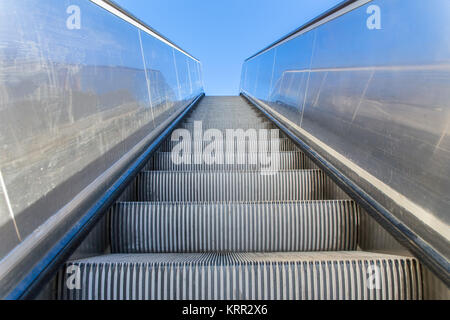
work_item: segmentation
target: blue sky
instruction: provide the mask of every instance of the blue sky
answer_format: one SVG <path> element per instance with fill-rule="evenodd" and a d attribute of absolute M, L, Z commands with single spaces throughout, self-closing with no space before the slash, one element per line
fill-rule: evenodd
<path fill-rule="evenodd" d="M 251 55 L 330 8 L 342 1 L 339 0 L 190 0 L 116 0 L 116 2 L 181 47 L 202 61 L 205 89 L 206 95 L 237 95 L 239 91 L 240 74 L 243 61 Z"/>

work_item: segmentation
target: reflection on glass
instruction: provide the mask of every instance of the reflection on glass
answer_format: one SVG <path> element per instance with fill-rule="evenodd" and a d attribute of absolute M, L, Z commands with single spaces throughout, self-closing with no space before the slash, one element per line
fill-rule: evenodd
<path fill-rule="evenodd" d="M 422 1 L 418 0 L 401 0 L 397 1 L 377 0 L 362 6 L 247 61 L 243 67 L 241 90 L 262 101 L 362 168 L 430 213 L 444 226 L 450 223 L 450 107 L 450 23 L 450 2 L 445 0 Z M 381 13 L 380 29 L 369 29 L 366 22 L 369 17 L 367 10 L 368 5 L 378 5 Z M 274 75 L 268 89 L 268 74 Z"/>
<path fill-rule="evenodd" d="M 12 209 L 22 240 L 121 157 L 153 129 L 203 91 L 198 62 L 147 34 L 89 1 L 82 0 L 62 1 L 40 0 L 2 0 L 0 5 L 0 172 L 4 179 Z M 17 244 L 18 236 L 11 226 L 11 214 L 5 204 L 4 190 L 0 190 L 0 258 Z M 68 28 L 68 5 L 78 7 L 81 13 L 79 27 Z"/>

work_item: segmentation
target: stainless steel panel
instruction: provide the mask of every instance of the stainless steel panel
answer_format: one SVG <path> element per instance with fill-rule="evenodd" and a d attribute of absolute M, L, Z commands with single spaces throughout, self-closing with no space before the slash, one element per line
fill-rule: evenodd
<path fill-rule="evenodd" d="M 375 0 L 368 3 L 360 1 L 361 6 L 302 34 L 269 50 L 275 52 L 272 68 L 265 59 L 266 52 L 247 61 L 242 69 L 246 79 L 256 79 L 251 81 L 244 81 L 241 89 L 296 125 L 313 140 L 332 149 L 335 154 L 323 153 L 330 162 L 358 181 L 364 179 L 371 182 L 363 186 L 366 191 L 441 253 L 449 258 L 450 187 L 450 64 L 450 2 L 445 0 L 422 1 L 418 0 Z M 255 89 L 267 80 L 259 77 L 262 65 L 273 70 L 274 77 L 269 98 Z M 369 28 L 375 11 L 380 13 L 380 28 Z M 364 177 L 349 170 L 345 163 L 351 163 L 353 167 L 364 171 Z M 303 103 L 297 97 L 301 97 L 305 89 L 306 95 Z M 301 38 L 308 39 L 301 44 Z M 300 44 L 295 48 L 295 41 Z"/>
<path fill-rule="evenodd" d="M 182 81 L 181 92 L 178 78 L 189 78 L 187 64 L 191 59 L 174 48 L 153 38 L 143 31 L 87 0 L 56 1 L 46 0 L 3 0 L 0 4 L 0 171 L 4 179 L 13 215 L 18 227 L 18 234 L 12 229 L 12 222 L 3 189 L 0 195 L 0 259 L 17 244 L 19 238 L 24 239 L 87 186 L 168 117 L 192 100 L 194 93 L 203 91 L 197 79 L 190 91 L 191 85 Z M 184 62 L 184 66 L 175 63 L 175 55 Z M 75 16 L 79 8 L 80 20 Z"/>
<path fill-rule="evenodd" d="M 423 266 L 422 269 L 422 276 L 424 285 L 423 286 L 423 295 L 424 299 L 429 300 L 450 300 L 450 289 L 434 274 L 427 268 Z"/>

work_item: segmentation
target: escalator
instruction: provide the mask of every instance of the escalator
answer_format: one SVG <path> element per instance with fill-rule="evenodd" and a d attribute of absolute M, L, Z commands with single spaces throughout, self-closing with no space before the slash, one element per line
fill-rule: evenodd
<path fill-rule="evenodd" d="M 192 112 L 187 115 L 172 136 L 163 142 L 125 193 L 111 208 L 108 216 L 107 230 L 110 241 L 110 253 L 68 261 L 57 277 L 57 298 L 69 300 L 124 299 L 214 300 L 273 299 L 422 299 L 422 271 L 419 262 L 408 254 L 399 254 L 363 251 L 359 246 L 361 209 L 283 133 L 257 109 L 241 97 L 204 97 Z"/>
<path fill-rule="evenodd" d="M 450 2 L 443 0 L 345 0 L 243 61 L 238 96 L 205 96 L 201 61 L 111 0 L 75 0 L 71 2 L 46 0 L 2 0 L 0 7 L 0 236 L 0 299 L 77 300 L 391 300 L 450 299 L 450 195 L 450 120 L 449 95 L 450 50 L 448 45 Z M 399 21 L 409 21 L 416 16 L 411 28 L 399 28 Z"/>

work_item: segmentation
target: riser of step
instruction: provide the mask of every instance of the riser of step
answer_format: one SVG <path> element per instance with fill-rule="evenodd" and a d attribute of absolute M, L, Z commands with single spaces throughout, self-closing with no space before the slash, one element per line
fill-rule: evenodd
<path fill-rule="evenodd" d="M 278 152 L 299 151 L 298 147 L 289 139 L 258 140 L 240 140 L 234 139 L 232 147 L 232 150 L 237 153 L 247 153 L 270 152 Z M 203 141 L 200 139 L 195 139 L 192 136 L 192 141 L 177 141 L 165 140 L 161 145 L 159 149 L 160 152 L 170 152 L 181 149 L 185 152 L 195 152 L 196 150 L 200 150 L 200 152 L 207 150 L 208 146 L 211 150 L 214 146 L 217 152 L 228 152 L 230 151 L 227 145 L 226 139 L 216 141 L 213 146 L 211 141 Z"/>
<path fill-rule="evenodd" d="M 230 119 L 245 120 L 241 117 L 245 117 L 249 119 L 260 119 L 265 121 L 269 121 L 264 115 L 260 113 L 255 110 L 250 109 L 246 110 L 241 110 L 234 108 L 227 108 L 222 110 L 221 114 L 221 118 L 226 119 Z M 206 111 L 195 110 L 186 117 L 186 119 L 199 118 L 204 117 L 212 121 L 218 121 L 217 115 L 220 110 L 215 109 L 205 110 Z"/>
<path fill-rule="evenodd" d="M 111 240 L 113 253 L 152 253 L 185 252 L 259 252 L 312 251 L 333 251 L 356 250 L 358 235 L 358 224 L 359 210 L 356 204 L 350 200 L 342 201 L 325 201 L 278 203 L 222 203 L 202 204 L 182 203 L 178 204 L 158 203 L 118 203 L 111 209 Z"/>
<path fill-rule="evenodd" d="M 274 124 L 270 123 L 254 123 L 238 124 L 218 123 L 216 124 L 204 122 L 202 126 L 202 135 L 206 130 L 213 129 L 220 130 L 224 137 L 227 130 L 232 129 L 232 130 L 241 129 L 245 131 L 250 130 L 248 129 L 253 129 L 258 131 L 262 129 L 271 130 L 278 129 Z M 178 128 L 183 129 L 187 129 L 192 135 L 194 132 L 194 123 L 181 123 Z M 279 132 L 280 137 L 284 136 L 280 129 Z"/>
<path fill-rule="evenodd" d="M 157 152 L 150 160 L 144 168 L 144 170 L 151 171 L 239 171 L 257 171 L 270 169 L 275 167 L 281 170 L 316 169 L 316 165 L 302 152 L 283 152 L 276 154 L 270 154 L 270 155 L 258 153 L 254 154 L 234 154 L 234 164 L 225 164 L 226 156 L 224 155 L 222 161 L 217 160 L 213 162 L 209 157 L 202 154 L 183 154 L 183 163 L 178 163 L 179 159 L 174 157 L 173 153 L 167 152 Z"/>
<path fill-rule="evenodd" d="M 321 170 L 297 170 L 299 171 L 257 172 L 209 172 L 201 171 L 191 172 L 145 171 L 138 174 L 136 181 L 137 201 L 182 202 L 248 201 L 285 201 L 308 200 L 349 199 Z"/>
<path fill-rule="evenodd" d="M 224 123 L 235 124 L 243 124 L 264 123 L 268 124 L 272 122 L 263 116 L 252 115 L 244 114 L 236 114 L 236 113 L 231 116 L 229 115 L 225 115 L 220 119 L 214 118 L 213 115 L 192 115 L 183 120 L 186 123 L 193 123 L 196 121 L 201 121 L 207 124 L 211 123 L 216 124 Z"/>

